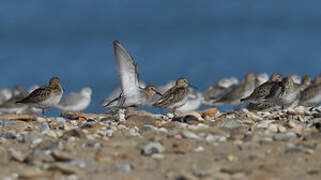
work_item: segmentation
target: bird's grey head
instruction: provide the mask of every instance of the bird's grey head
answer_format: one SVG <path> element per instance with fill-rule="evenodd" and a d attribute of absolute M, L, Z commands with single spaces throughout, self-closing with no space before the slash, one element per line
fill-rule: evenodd
<path fill-rule="evenodd" d="M 293 79 L 289 77 L 285 77 L 281 82 L 280 84 L 283 88 L 288 89 L 292 88 L 293 86 L 294 88 L 294 84 Z"/>
<path fill-rule="evenodd" d="M 23 93 L 23 90 L 21 86 L 17 85 L 15 85 L 13 89 L 13 96 L 18 96 Z"/>
<path fill-rule="evenodd" d="M 317 85 L 315 84 L 321 84 L 321 76 L 319 76 L 315 78 L 313 84 Z"/>
<path fill-rule="evenodd" d="M 267 73 L 262 73 L 257 76 L 257 81 L 258 79 L 259 84 L 262 84 L 266 82 L 267 80 L 268 82 L 269 77 Z"/>
<path fill-rule="evenodd" d="M 155 86 L 151 85 L 149 85 L 144 88 L 144 89 L 148 94 L 152 95 L 157 94 L 161 95 L 162 94 L 158 92 Z"/>
<path fill-rule="evenodd" d="M 80 93 L 85 96 L 90 97 L 92 94 L 92 89 L 88 87 L 86 87 L 82 89 Z"/>
<path fill-rule="evenodd" d="M 7 100 L 11 98 L 12 97 L 12 93 L 11 90 L 6 88 L 6 89 L 1 90 L 1 95 L 4 96 L 5 100 Z"/>
<path fill-rule="evenodd" d="M 189 85 L 188 80 L 185 78 L 180 78 L 176 81 L 176 85 L 179 87 L 188 87 Z"/>
<path fill-rule="evenodd" d="M 227 88 L 231 86 L 232 85 L 230 79 L 228 78 L 221 78 L 218 83 L 218 86 L 225 88 Z"/>
<path fill-rule="evenodd" d="M 311 85 L 311 77 L 309 76 L 304 76 L 304 77 L 301 83 L 302 86 L 307 87 Z"/>
<path fill-rule="evenodd" d="M 255 81 L 256 79 L 256 74 L 252 73 L 248 73 L 246 76 L 246 81 Z"/>
<path fill-rule="evenodd" d="M 271 77 L 271 81 L 275 82 L 279 82 L 282 81 L 283 76 L 279 73 L 273 73 Z"/>
<path fill-rule="evenodd" d="M 54 77 L 50 79 L 49 84 L 51 86 L 59 85 L 60 83 L 60 79 L 58 77 Z"/>
<path fill-rule="evenodd" d="M 290 76 L 292 78 L 293 82 L 297 84 L 301 84 L 302 79 L 301 78 L 299 75 L 295 74 L 294 74 Z"/>

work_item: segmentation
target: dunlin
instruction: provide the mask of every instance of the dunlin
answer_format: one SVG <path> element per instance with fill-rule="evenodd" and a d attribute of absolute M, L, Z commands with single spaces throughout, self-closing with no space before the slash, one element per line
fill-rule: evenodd
<path fill-rule="evenodd" d="M 283 108 L 292 108 L 298 105 L 299 104 L 301 89 L 300 87 L 295 87 L 294 84 L 293 80 L 291 77 L 287 77 L 283 79 L 280 84 L 282 87 L 281 93 L 276 97 L 276 103 Z"/>
<path fill-rule="evenodd" d="M 189 94 L 187 95 L 187 99 L 185 104 L 182 106 L 176 109 L 177 112 L 188 112 L 196 110 L 200 107 L 203 101 L 203 98 L 202 93 L 196 92 L 193 88 L 189 87 Z M 161 94 L 163 94 L 170 89 L 175 86 L 176 82 L 174 81 L 170 81 L 165 85 L 157 88 Z M 153 98 L 153 102 L 156 103 L 162 97 L 159 95 L 155 95 Z"/>
<path fill-rule="evenodd" d="M 25 98 L 21 100 L 16 102 L 17 103 L 25 104 L 42 109 L 42 113 L 44 114 L 45 109 L 47 109 L 56 106 L 59 102 L 60 101 L 63 94 L 63 88 L 61 87 L 59 78 L 55 77 L 54 77 L 50 79 L 49 84 L 48 86 L 44 86 L 37 89 L 32 92 Z"/>
<path fill-rule="evenodd" d="M 62 111 L 82 111 L 88 107 L 91 101 L 92 90 L 88 87 L 84 87 L 79 93 L 71 93 L 63 99 L 61 100 L 59 104 L 57 104 L 56 108 Z"/>
<path fill-rule="evenodd" d="M 155 87 L 150 85 L 143 88 L 139 86 L 138 68 L 136 63 L 132 57 L 122 45 L 117 41 L 113 42 L 115 58 L 115 63 L 118 71 L 118 75 L 120 80 L 121 90 L 121 94 L 117 97 L 109 102 L 106 102 L 104 107 L 118 108 L 122 108 L 126 109 L 128 107 L 140 107 L 146 105 L 150 105 L 153 95 L 157 93 L 160 94 Z"/>
<path fill-rule="evenodd" d="M 268 81 L 264 83 L 255 89 L 251 95 L 245 98 L 241 99 L 242 102 L 255 103 L 253 104 L 259 103 L 263 103 L 268 95 L 269 95 L 273 86 L 278 85 L 278 81 L 279 83 L 282 79 L 282 75 L 278 73 L 274 73 L 271 77 L 271 80 Z"/>
<path fill-rule="evenodd" d="M 315 78 L 313 82 L 313 84 L 317 85 L 315 84 L 321 84 L 321 76 L 319 76 Z"/>
<path fill-rule="evenodd" d="M 300 103 L 300 105 L 308 106 L 312 106 L 321 102 L 321 83 L 317 84 L 314 84 L 305 89 L 301 94 Z"/>
<path fill-rule="evenodd" d="M 256 87 L 260 86 L 261 85 L 269 80 L 269 77 L 267 73 L 262 73 L 257 75 L 256 83 Z"/>
<path fill-rule="evenodd" d="M 6 101 L 1 104 L 0 107 L 0 112 L 4 113 L 17 114 L 23 113 L 27 110 L 28 106 L 23 104 L 16 104 L 16 101 L 22 100 L 24 98 L 29 94 L 23 90 L 20 86 L 16 85 L 15 85 L 12 92 L 12 97 Z"/>
<path fill-rule="evenodd" d="M 238 82 L 239 81 L 235 78 L 234 77 L 230 78 L 221 78 L 218 83 L 215 84 L 209 87 L 203 94 L 203 104 L 210 106 L 216 106 L 215 102 L 226 94 L 230 92 L 237 86 Z"/>
<path fill-rule="evenodd" d="M 112 101 L 119 98 L 121 94 L 121 89 L 120 87 L 116 89 L 111 92 L 100 104 L 102 107 L 107 107 L 107 103 L 108 104 Z M 145 88 L 146 86 L 146 85 L 142 80 L 141 82 L 140 80 L 139 85 L 141 88 Z M 114 102 L 114 103 L 116 106 L 118 102 Z"/>
<path fill-rule="evenodd" d="M 299 84 L 297 85 L 301 84 L 302 79 L 299 75 L 295 74 L 293 74 L 289 77 L 293 80 L 294 84 Z"/>
<path fill-rule="evenodd" d="M 154 103 L 153 106 L 161 108 L 166 109 L 171 112 L 175 113 L 177 109 L 181 107 L 187 102 L 189 92 L 189 87 L 191 86 L 186 78 L 179 78 L 176 82 L 175 86 L 166 91 L 158 101 L 159 102 Z"/>
<path fill-rule="evenodd" d="M 11 98 L 12 96 L 12 91 L 10 89 L 6 88 L 1 90 L 0 91 L 0 104 L 4 103 L 5 102 Z"/>
<path fill-rule="evenodd" d="M 236 87 L 230 92 L 226 94 L 221 98 L 217 101 L 214 103 L 221 104 L 229 104 L 233 106 L 238 106 L 242 104 L 243 103 L 239 100 L 241 99 L 248 96 L 253 92 L 255 88 L 256 74 L 252 73 L 248 73 L 244 81 Z"/>

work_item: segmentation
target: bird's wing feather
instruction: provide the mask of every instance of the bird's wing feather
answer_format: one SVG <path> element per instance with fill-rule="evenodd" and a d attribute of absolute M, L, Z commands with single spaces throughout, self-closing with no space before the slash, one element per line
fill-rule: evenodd
<path fill-rule="evenodd" d="M 25 98 L 20 101 L 17 102 L 19 103 L 37 103 L 43 101 L 45 97 L 49 97 L 51 92 L 51 90 L 45 87 L 41 87 L 43 88 L 39 88 L 35 90 Z"/>
<path fill-rule="evenodd" d="M 114 47 L 115 61 L 118 72 L 118 74 L 120 81 L 122 91 L 125 96 L 131 96 L 139 93 L 139 78 L 137 65 L 131 56 L 126 50 L 118 41 L 114 41 Z"/>

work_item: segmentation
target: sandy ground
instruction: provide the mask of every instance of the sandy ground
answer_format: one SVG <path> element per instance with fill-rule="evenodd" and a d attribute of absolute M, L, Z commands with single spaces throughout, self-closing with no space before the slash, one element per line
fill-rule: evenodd
<path fill-rule="evenodd" d="M 245 109 L 236 112 L 222 113 L 217 113 L 215 109 L 211 109 L 205 112 L 194 112 L 173 118 L 163 115 L 157 115 L 142 111 L 131 111 L 126 116 L 126 121 L 119 122 L 118 115 L 70 113 L 65 113 L 62 117 L 55 117 L 47 118 L 32 116 L 31 117 L 0 115 L 1 122 L 0 139 L 0 179 L 116 179 L 127 180 L 151 179 L 155 180 L 162 179 L 192 180 L 197 179 L 234 180 L 241 179 L 251 180 L 306 179 L 321 179 L 321 115 L 319 109 L 305 108 L 301 107 L 294 110 L 270 113 L 250 112 Z"/>

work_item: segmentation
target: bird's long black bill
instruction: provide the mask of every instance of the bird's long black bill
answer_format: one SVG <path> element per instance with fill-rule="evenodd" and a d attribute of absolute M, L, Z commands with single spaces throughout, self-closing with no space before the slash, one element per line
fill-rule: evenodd
<path fill-rule="evenodd" d="M 157 94 L 161 96 L 164 96 L 158 91 L 156 91 L 156 95 Z"/>

